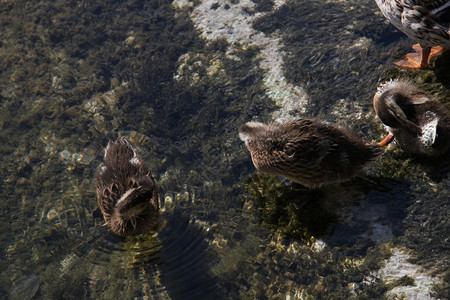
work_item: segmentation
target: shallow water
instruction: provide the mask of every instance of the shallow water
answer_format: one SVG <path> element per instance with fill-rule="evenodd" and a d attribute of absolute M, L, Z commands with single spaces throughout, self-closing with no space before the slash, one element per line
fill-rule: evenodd
<path fill-rule="evenodd" d="M 209 299 L 334 299 L 365 298 L 445 299 L 449 297 L 449 192 L 450 186 L 448 157 L 435 162 L 409 156 L 392 144 L 383 156 L 353 180 L 310 191 L 277 177 L 256 172 L 245 147 L 236 134 L 239 126 L 250 120 L 266 121 L 312 116 L 349 128 L 367 141 L 381 139 L 384 133 L 370 105 L 378 82 L 391 78 L 408 78 L 436 96 L 448 109 L 450 96 L 449 53 L 437 57 L 434 71 L 405 71 L 392 67 L 393 59 L 408 51 L 412 43 L 385 21 L 373 1 L 174 1 L 116 1 L 88 2 L 4 1 L 0 3 L 0 88 L 0 179 L 1 266 L 0 299 Z M 156 232 L 127 239 L 113 235 L 91 211 L 97 206 L 93 180 L 109 138 L 127 137 L 153 171 L 160 188 L 161 214 Z"/>

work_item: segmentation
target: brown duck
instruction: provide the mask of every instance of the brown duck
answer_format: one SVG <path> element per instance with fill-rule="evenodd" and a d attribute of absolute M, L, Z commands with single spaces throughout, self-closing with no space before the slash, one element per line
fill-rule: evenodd
<path fill-rule="evenodd" d="M 331 124 L 312 119 L 296 119 L 283 124 L 273 123 L 269 125 L 256 122 L 250 122 L 240 126 L 239 135 L 244 142 L 250 152 L 253 163 L 258 170 L 270 174 L 281 175 L 293 181 L 308 187 L 313 188 L 325 184 L 343 181 L 355 176 L 365 165 L 378 157 L 383 152 L 378 145 L 368 144 Z"/>
<path fill-rule="evenodd" d="M 159 207 L 157 186 L 149 168 L 143 164 L 142 160 L 136 153 L 129 142 L 123 138 L 118 140 L 109 142 L 105 150 L 104 163 L 101 167 L 96 177 L 96 187 L 97 191 L 98 205 L 103 215 L 104 219 L 110 230 L 119 235 L 127 236 L 146 233 L 152 230 L 156 227 Z"/>
<path fill-rule="evenodd" d="M 377 145 L 384 146 L 395 140 L 400 147 L 409 152 L 415 154 L 429 156 L 439 156 L 447 153 L 450 148 L 450 116 L 442 105 L 432 97 L 419 89 L 409 82 L 400 80 L 393 80 L 380 85 L 374 97 L 373 102 L 375 112 L 386 128 L 388 133 L 385 139 Z"/>

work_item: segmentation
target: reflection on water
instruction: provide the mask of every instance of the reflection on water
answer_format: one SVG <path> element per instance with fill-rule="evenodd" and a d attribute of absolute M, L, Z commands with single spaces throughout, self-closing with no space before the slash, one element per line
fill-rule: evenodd
<path fill-rule="evenodd" d="M 448 297 L 449 285 L 448 220 L 449 202 L 449 159 L 436 162 L 409 156 L 392 144 L 378 161 L 353 180 L 310 191 L 282 179 L 256 172 L 236 130 L 251 119 L 263 122 L 307 115 L 335 122 L 367 140 L 376 140 L 384 134 L 372 111 L 371 100 L 378 81 L 393 77 L 411 78 L 422 89 L 433 94 L 449 109 L 448 53 L 437 58 L 434 71 L 406 71 L 390 67 L 393 57 L 406 51 L 411 43 L 384 21 L 373 1 L 266 1 L 177 1 L 114 1 L 65 3 L 46 1 L 3 1 L 0 5 L 2 32 L 0 39 L 0 152 L 2 159 L 0 166 L 0 231 L 1 255 L 0 299 L 103 299 L 124 298 L 200 299 L 216 298 L 259 299 L 380 298 L 384 296 L 427 299 Z M 109 138 L 128 138 L 154 172 L 160 188 L 161 213 L 157 230 L 150 234 L 123 238 L 112 234 L 92 212 L 96 205 L 93 180 Z"/>

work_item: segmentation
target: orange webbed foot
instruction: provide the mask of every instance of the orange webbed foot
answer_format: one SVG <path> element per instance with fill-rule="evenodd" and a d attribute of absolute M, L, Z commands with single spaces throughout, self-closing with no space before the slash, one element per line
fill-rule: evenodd
<path fill-rule="evenodd" d="M 438 46 L 434 46 L 436 47 L 432 47 L 429 54 L 429 58 L 437 55 L 442 52 L 446 50 L 444 47 Z M 415 44 L 414 46 L 413 44 L 413 49 L 420 48 L 421 48 L 419 44 Z"/>
<path fill-rule="evenodd" d="M 429 64 L 429 58 L 438 54 L 446 49 L 440 46 L 433 47 L 430 49 L 424 49 L 418 44 L 411 46 L 416 53 L 410 53 L 406 54 L 404 58 L 396 61 L 395 60 L 394 64 L 401 67 L 413 69 L 431 69 L 431 66 Z"/>

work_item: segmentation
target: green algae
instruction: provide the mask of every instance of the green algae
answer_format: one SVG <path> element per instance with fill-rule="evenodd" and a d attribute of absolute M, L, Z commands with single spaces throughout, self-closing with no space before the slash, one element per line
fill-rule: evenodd
<path fill-rule="evenodd" d="M 331 210 L 327 210 L 316 203 L 320 200 L 321 191 L 310 191 L 302 187 L 296 187 L 288 186 L 277 177 L 271 175 L 261 174 L 255 174 L 249 181 L 247 188 L 248 197 L 247 201 L 257 213 L 259 222 L 273 231 L 279 231 L 284 238 L 296 238 L 311 246 L 317 237 L 323 236 L 326 233 L 329 223 L 336 219 Z M 316 202 L 313 206 L 308 202 Z"/>
<path fill-rule="evenodd" d="M 63 261 L 69 250 L 84 240 L 93 225 L 91 212 L 95 199 L 91 180 L 107 140 L 104 135 L 125 136 L 147 151 L 146 158 L 151 157 L 151 165 L 156 172 L 164 170 L 166 164 L 184 165 L 183 157 L 189 159 L 194 148 L 208 135 L 212 123 L 216 138 L 204 145 L 198 154 L 202 156 L 221 146 L 222 142 L 218 135 L 227 123 L 230 142 L 238 140 L 234 129 L 254 114 L 250 112 L 239 120 L 234 120 L 230 116 L 240 114 L 244 107 L 251 111 L 263 106 L 264 91 L 257 82 L 261 80 L 257 68 L 249 74 L 248 70 L 255 61 L 258 48 L 244 49 L 233 54 L 239 60 L 226 58 L 227 42 L 212 43 L 193 59 L 209 66 L 209 77 L 202 77 L 194 86 L 184 87 L 196 71 L 208 72 L 207 68 L 183 71 L 184 77 L 176 82 L 173 77 L 181 54 L 188 48 L 204 44 L 195 35 L 187 15 L 179 11 L 176 18 L 169 2 L 164 5 L 129 3 L 125 6 L 136 6 L 134 16 L 111 3 L 100 5 L 93 4 L 61 6 L 43 2 L 35 5 L 10 7 L 11 17 L 22 8 L 35 17 L 27 22 L 17 36 L 30 41 L 30 31 L 42 35 L 43 44 L 35 45 L 34 52 L 49 48 L 42 60 L 24 61 L 28 69 L 2 75 L 4 90 L 2 102 L 2 140 L 6 143 L 1 151 L 5 159 L 2 166 L 3 194 L 8 195 L 8 201 L 2 205 L 2 212 L 12 220 L 9 234 L 15 245 L 8 250 L 9 258 L 15 261 L 17 266 L 38 270 L 46 266 L 46 271 L 40 275 L 43 284 L 37 296 L 57 298 L 68 293 L 75 297 L 86 298 L 89 292 L 85 290 L 87 266 L 82 263 L 61 278 L 57 278 L 58 261 Z M 171 189 L 181 189 L 186 183 L 203 186 L 204 176 L 198 176 L 198 167 L 188 166 L 195 169 L 193 178 L 182 178 L 181 187 L 175 186 L 171 177 Z M 5 71 L 8 64 L 17 64 L 19 56 L 17 48 L 9 47 L 10 54 L 2 61 Z M 217 178 L 217 161 L 202 165 L 201 169 Z M 15 216 L 6 208 L 15 202 L 23 203 L 21 213 Z M 221 99 L 223 104 L 212 110 L 208 103 Z M 188 140 L 194 129 L 204 129 L 203 133 Z M 12 237 L 22 232 L 32 232 L 22 240 Z M 105 18 L 115 9 L 120 12 L 116 19 Z M 210 62 L 213 57 L 220 64 L 215 72 Z M 166 102 L 167 94 L 173 94 L 178 101 Z M 102 32 L 91 29 L 101 24 L 108 29 Z M 4 278 L 18 271 L 13 268 L 6 272 Z M 255 104 L 251 106 L 243 105 L 250 97 Z M 17 97 L 29 97 L 17 106 Z M 57 217 L 47 218 L 49 211 L 56 212 Z M 63 286 L 72 281 L 71 290 L 65 290 Z M 111 281 L 111 294 L 121 288 L 113 289 L 115 281 Z M 190 122 L 194 113 L 199 115 L 196 122 Z M 118 28 L 133 28 L 127 33 Z M 7 78 L 12 77 L 13 89 Z M 56 174 L 65 180 L 55 180 Z M 153 17 L 145 17 L 145 10 Z M 17 157 L 24 160 L 17 165 Z M 236 82 L 230 78 L 243 78 Z M 221 161 L 229 158 L 218 156 Z M 34 245 L 30 252 L 27 245 Z M 230 115 L 223 121 L 222 115 Z M 222 172 L 235 171 L 231 168 Z M 52 17 L 53 24 L 47 22 Z M 270 103 L 265 110 L 270 111 Z M 53 72 L 41 72 L 48 69 Z M 17 135 L 15 139 L 7 138 Z"/>
<path fill-rule="evenodd" d="M 391 289 L 394 287 L 398 286 L 402 286 L 415 285 L 414 282 L 415 282 L 414 279 L 407 275 L 404 276 L 398 279 L 394 282 L 389 285 L 389 289 Z"/>
<path fill-rule="evenodd" d="M 238 125 L 251 120 L 269 121 L 275 106 L 266 94 L 262 70 L 258 67 L 260 47 L 236 43 L 232 46 L 224 39 L 206 41 L 200 38 L 189 16 L 190 10 L 175 10 L 169 1 L 88 2 L 4 2 L 1 19 L 3 31 L 0 83 L 2 90 L 0 98 L 1 194 L 5 201 L 0 203 L 3 253 L 0 295 L 7 297 L 12 287 L 12 279 L 27 273 L 39 274 L 41 285 L 36 298 L 71 298 L 75 299 L 129 297 L 173 296 L 179 282 L 187 279 L 151 263 L 157 254 L 141 255 L 136 253 L 138 241 L 120 241 L 111 236 L 99 220 L 91 220 L 96 200 L 92 180 L 108 138 L 124 137 L 130 139 L 155 173 L 161 185 L 162 195 L 172 198 L 176 207 L 195 224 L 185 238 L 169 220 L 180 221 L 178 216 L 164 221 L 175 232 L 184 249 L 201 244 L 186 261 L 176 256 L 177 246 L 168 251 L 151 238 L 141 247 L 170 255 L 206 274 L 204 281 L 220 288 L 220 292 L 234 298 L 272 298 L 301 297 L 306 298 L 365 299 L 378 298 L 393 287 L 375 277 L 368 283 L 367 276 L 379 269 L 390 254 L 390 248 L 399 244 L 413 250 L 412 262 L 434 269 L 437 275 L 448 272 L 447 243 L 440 237 L 446 226 L 448 176 L 393 147 L 365 173 L 371 176 L 311 192 L 289 186 L 275 177 L 255 173 L 248 154 L 237 136 Z M 351 125 L 355 131 L 373 138 L 385 134 L 371 109 L 371 99 L 379 79 L 409 78 L 449 107 L 448 54 L 437 57 L 433 71 L 407 71 L 391 68 L 386 57 L 403 51 L 395 41 L 383 48 L 380 36 L 396 37 L 379 16 L 366 9 L 350 22 L 337 17 L 362 9 L 362 4 L 354 2 L 354 9 L 329 2 L 325 5 L 326 15 L 316 19 L 319 2 L 290 1 L 274 12 L 256 22 L 253 27 L 266 33 L 280 32 L 284 44 L 286 77 L 294 84 L 306 87 L 312 97 L 306 113 Z M 400 213 L 392 215 L 395 240 L 392 244 L 378 243 L 351 227 L 341 228 L 349 211 L 362 205 L 361 211 L 372 206 L 385 205 Z M 270 11 L 274 1 L 255 1 L 256 7 L 246 13 Z M 436 288 L 437 295 L 446 295 L 448 276 Z M 354 117 L 356 102 L 363 112 L 362 117 Z M 347 241 L 333 234 L 340 231 L 350 236 Z M 389 178 L 403 179 L 379 188 Z M 347 102 L 333 114 L 340 98 Z M 397 280 L 396 285 L 409 284 L 412 279 Z M 320 31 L 335 32 L 336 36 L 320 35 Z M 356 227 L 366 227 L 364 221 L 356 220 Z M 315 248 L 322 238 L 326 246 Z M 311 32 L 303 30 L 305 24 L 313 28 Z M 306 15 L 301 23 L 294 16 Z M 371 41 L 381 49 L 368 47 Z M 358 46 L 344 51 L 352 43 Z M 369 57 L 375 59 L 360 66 Z M 329 49 L 340 43 L 342 48 Z M 337 36 L 348 31 L 350 36 Z M 324 22 L 329 18 L 337 22 Z"/>
<path fill-rule="evenodd" d="M 272 9 L 274 5 L 274 1 L 270 0 L 255 0 L 254 3 L 256 4 L 255 11 L 260 12 L 268 11 L 272 10 Z"/>

